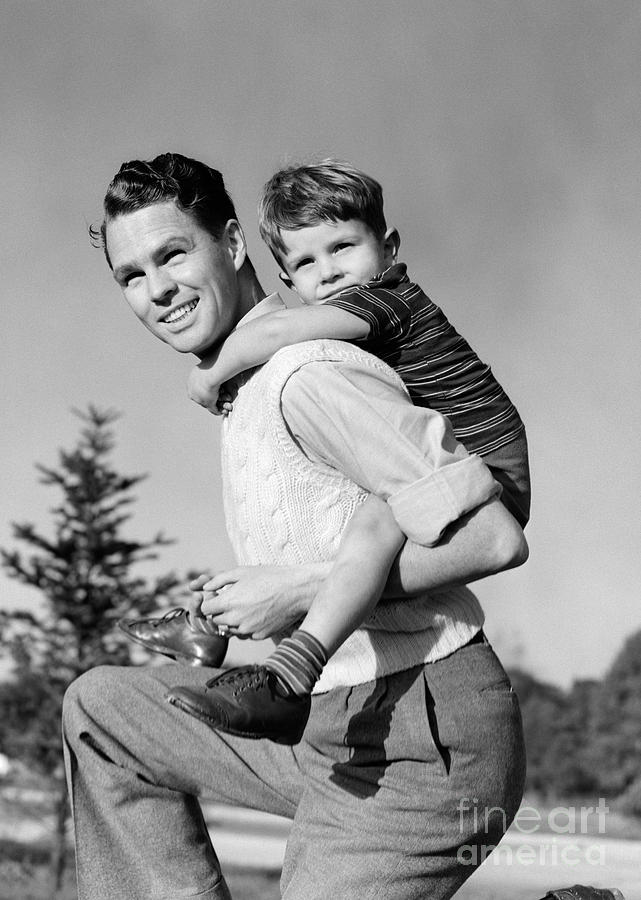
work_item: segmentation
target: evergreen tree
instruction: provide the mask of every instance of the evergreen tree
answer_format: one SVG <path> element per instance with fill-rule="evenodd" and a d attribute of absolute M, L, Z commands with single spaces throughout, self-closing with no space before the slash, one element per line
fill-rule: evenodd
<path fill-rule="evenodd" d="M 32 610 L 0 611 L 0 651 L 13 659 L 13 679 L 0 688 L 0 736 L 4 751 L 51 779 L 55 787 L 57 834 L 51 862 L 56 889 L 60 886 L 64 864 L 64 828 L 67 806 L 62 766 L 60 714 L 65 687 L 80 674 L 100 664 L 129 664 L 133 645 L 114 625 L 122 616 L 147 615 L 162 605 L 175 605 L 178 580 L 172 572 L 150 580 L 135 572 L 138 563 L 157 559 L 158 551 L 171 542 L 160 532 L 148 541 L 126 539 L 122 530 L 131 517 L 132 489 L 147 476 L 125 476 L 116 471 L 111 460 L 114 438 L 111 426 L 118 414 L 89 406 L 87 412 L 75 412 L 84 423 L 75 447 L 71 451 L 60 450 L 56 468 L 37 464 L 41 483 L 58 488 L 62 495 L 61 503 L 51 510 L 53 537 L 48 537 L 30 523 L 13 523 L 14 538 L 30 549 L 28 553 L 0 548 L 2 566 L 10 576 L 39 591 Z"/>

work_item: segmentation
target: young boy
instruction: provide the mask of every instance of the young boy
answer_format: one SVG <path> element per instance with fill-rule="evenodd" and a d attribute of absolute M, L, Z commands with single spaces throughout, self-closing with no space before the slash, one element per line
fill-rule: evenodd
<path fill-rule="evenodd" d="M 302 299 L 303 307 L 278 311 L 254 319 L 231 334 L 221 347 L 192 370 L 189 384 L 190 398 L 217 414 L 232 407 L 227 398 L 218 403 L 222 386 L 241 372 L 266 362 L 281 348 L 302 341 L 329 338 L 353 341 L 388 363 L 402 377 L 414 404 L 438 410 L 448 417 L 458 440 L 472 453 L 479 453 L 503 487 L 503 502 L 523 527 L 529 519 L 530 493 L 525 428 L 515 408 L 491 372 L 421 289 L 407 277 L 405 264 L 395 264 L 401 240 L 396 229 L 386 227 L 381 186 L 376 181 L 355 168 L 331 159 L 320 163 L 284 169 L 276 173 L 265 186 L 259 206 L 259 231 L 281 268 L 280 277 Z"/>
<path fill-rule="evenodd" d="M 241 372 L 264 363 L 281 348 L 303 341 L 326 338 L 354 341 L 389 364 L 403 380 L 414 403 L 440 411 L 450 419 L 456 436 L 470 452 L 481 454 L 503 489 L 502 500 L 522 526 L 528 521 L 530 496 L 527 450 L 523 423 L 511 402 L 491 373 L 428 297 L 408 279 L 405 265 L 395 263 L 401 238 L 384 220 L 382 189 L 375 180 L 350 166 L 328 159 L 318 164 L 287 168 L 275 174 L 265 186 L 259 207 L 259 230 L 281 268 L 281 279 L 300 296 L 303 306 L 258 316 L 233 332 L 215 354 L 201 361 L 190 376 L 190 397 L 213 412 L 231 411 L 223 385 Z M 267 737 L 282 743 L 296 743 L 301 738 L 309 712 L 311 692 L 327 660 L 378 603 L 393 562 L 405 540 L 387 503 L 372 495 L 356 511 L 344 533 L 333 568 L 297 631 L 283 640 L 263 665 L 231 670 L 208 683 L 208 694 L 215 693 L 222 717 L 213 727 L 254 738 Z M 194 604 L 195 616 L 206 598 L 211 582 L 199 580 L 205 599 Z M 447 523 L 435 523 L 432 544 L 437 544 Z"/>

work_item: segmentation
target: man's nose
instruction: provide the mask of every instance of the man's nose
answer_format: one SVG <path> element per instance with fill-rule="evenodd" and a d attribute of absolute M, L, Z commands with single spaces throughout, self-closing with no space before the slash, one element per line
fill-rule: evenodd
<path fill-rule="evenodd" d="M 151 301 L 157 304 L 161 304 L 170 302 L 176 290 L 176 284 L 174 279 L 170 277 L 169 273 L 161 269 L 148 273 L 148 281 L 150 297 Z"/>

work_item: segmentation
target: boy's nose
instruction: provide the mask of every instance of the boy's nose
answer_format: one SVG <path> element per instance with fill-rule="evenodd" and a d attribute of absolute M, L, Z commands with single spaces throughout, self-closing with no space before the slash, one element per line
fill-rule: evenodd
<path fill-rule="evenodd" d="M 334 260 L 330 258 L 321 264 L 321 280 L 325 283 L 335 281 L 341 274 L 340 268 Z"/>

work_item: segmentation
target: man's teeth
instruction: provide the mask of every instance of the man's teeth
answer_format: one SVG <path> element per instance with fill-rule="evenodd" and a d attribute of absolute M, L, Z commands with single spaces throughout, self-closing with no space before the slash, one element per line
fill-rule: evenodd
<path fill-rule="evenodd" d="M 196 308 L 199 300 L 194 300 L 182 305 L 169 313 L 169 314 L 163 318 L 166 323 L 173 323 L 183 318 Z"/>

